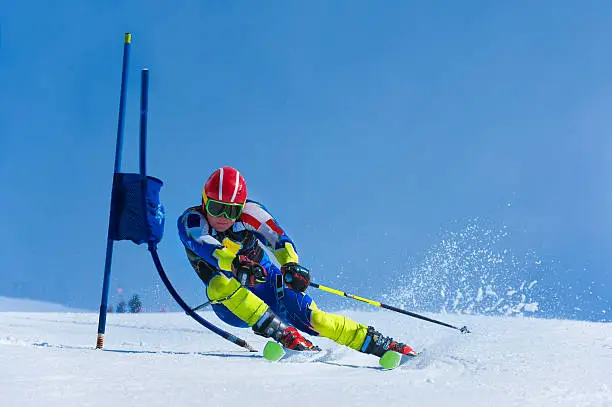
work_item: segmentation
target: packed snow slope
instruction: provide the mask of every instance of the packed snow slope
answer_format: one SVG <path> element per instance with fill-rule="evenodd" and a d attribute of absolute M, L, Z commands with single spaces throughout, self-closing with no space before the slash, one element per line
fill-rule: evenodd
<path fill-rule="evenodd" d="M 348 315 L 408 343 L 422 353 L 419 357 L 393 371 L 380 370 L 375 358 L 336 345 L 327 339 L 311 338 L 319 346 L 333 350 L 324 360 L 271 363 L 263 359 L 260 353 L 249 353 L 208 331 L 183 314 L 109 314 L 104 351 L 94 350 L 97 327 L 97 314 L 0 312 L 0 407 L 130 406 L 164 407 L 173 406 L 342 406 L 612 406 L 612 324 L 604 323 L 500 316 L 428 315 L 458 326 L 467 325 L 473 333 L 464 335 L 454 330 L 386 311 L 343 311 Z M 261 350 L 266 341 L 248 331 L 228 328 Z M 211 312 L 202 312 L 204 317 L 227 328 Z"/>

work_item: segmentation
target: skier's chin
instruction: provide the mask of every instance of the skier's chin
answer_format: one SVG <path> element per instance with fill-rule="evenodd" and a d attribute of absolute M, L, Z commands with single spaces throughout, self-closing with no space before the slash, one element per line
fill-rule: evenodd
<path fill-rule="evenodd" d="M 232 225 L 230 225 L 226 227 L 214 227 L 214 228 L 217 232 L 222 233 L 226 231 L 231 228 Z"/>
<path fill-rule="evenodd" d="M 230 220 L 225 218 L 217 218 L 209 217 L 209 223 L 214 230 L 221 233 L 226 231 L 234 225 L 235 221 Z"/>

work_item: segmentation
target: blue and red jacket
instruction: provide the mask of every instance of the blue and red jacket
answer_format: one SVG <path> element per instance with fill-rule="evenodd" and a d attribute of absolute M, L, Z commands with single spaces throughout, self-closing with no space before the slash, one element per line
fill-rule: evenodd
<path fill-rule="evenodd" d="M 297 252 L 293 242 L 263 205 L 251 200 L 247 200 L 240 217 L 230 229 L 224 232 L 217 232 L 209 224 L 201 206 L 190 207 L 178 219 L 177 224 L 180 238 L 187 251 L 191 262 L 197 261 L 206 263 L 211 269 L 220 271 L 227 275 L 232 272 L 231 263 L 237 255 L 245 255 L 259 263 L 268 262 L 269 258 L 262 245 L 270 249 L 280 264 L 299 261 Z"/>

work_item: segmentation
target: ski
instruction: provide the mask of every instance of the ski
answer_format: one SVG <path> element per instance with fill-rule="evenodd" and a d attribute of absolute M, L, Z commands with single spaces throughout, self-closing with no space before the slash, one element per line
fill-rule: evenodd
<path fill-rule="evenodd" d="M 263 355 L 265 359 L 275 362 L 280 360 L 286 353 L 283 347 L 277 342 L 269 341 L 265 346 L 263 351 Z"/>
<path fill-rule="evenodd" d="M 263 352 L 263 356 L 266 360 L 274 362 L 283 361 L 291 361 L 310 362 L 323 361 L 331 354 L 331 350 L 313 351 L 297 351 L 285 348 L 277 342 L 269 341 L 265 346 Z"/>
<path fill-rule="evenodd" d="M 394 351 L 386 351 L 383 355 L 379 360 L 379 365 L 385 369 L 390 370 L 397 368 L 399 366 L 404 364 L 410 360 L 416 357 L 415 355 L 404 355 Z"/>
<path fill-rule="evenodd" d="M 331 354 L 331 350 L 315 351 L 296 351 L 285 348 L 277 342 L 269 341 L 265 346 L 263 352 L 263 357 L 267 360 L 272 362 L 285 361 L 300 361 L 304 362 L 323 361 Z M 379 360 L 379 365 L 386 370 L 391 370 L 406 363 L 416 357 L 415 355 L 405 355 L 392 351 L 386 351 Z"/>

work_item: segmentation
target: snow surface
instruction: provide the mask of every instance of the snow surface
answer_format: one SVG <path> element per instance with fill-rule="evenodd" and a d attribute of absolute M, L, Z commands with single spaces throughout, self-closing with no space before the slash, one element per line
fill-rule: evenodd
<path fill-rule="evenodd" d="M 84 310 L 74 309 L 58 304 L 40 301 L 35 300 L 0 296 L 0 312 L 5 312 L 9 311 L 18 312 L 84 312 Z"/>
<path fill-rule="evenodd" d="M 324 338 L 311 338 L 316 344 L 333 350 L 324 360 L 270 363 L 262 358 L 260 353 L 250 353 L 220 338 L 181 313 L 139 314 L 109 314 L 104 351 L 94 350 L 98 316 L 94 313 L 28 313 L 0 312 L 0 406 L 40 406 L 53 407 L 82 406 L 199 406 L 401 406 L 612 406 L 612 323 L 603 323 L 502 316 L 448 315 L 426 314 L 458 326 L 467 325 L 473 332 L 464 336 L 457 331 L 386 311 L 343 311 L 348 315 L 408 343 L 421 352 L 420 357 L 393 371 L 384 371 L 378 367 L 376 358 L 341 347 Z M 245 329 L 228 329 L 261 350 L 266 341 Z M 226 328 L 211 312 L 202 312 L 202 316 Z"/>

